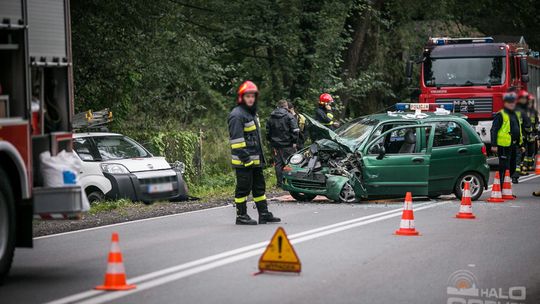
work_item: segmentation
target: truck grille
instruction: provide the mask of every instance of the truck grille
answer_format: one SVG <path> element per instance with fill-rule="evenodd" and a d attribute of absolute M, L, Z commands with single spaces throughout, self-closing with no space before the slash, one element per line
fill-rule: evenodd
<path fill-rule="evenodd" d="M 454 112 L 463 114 L 472 113 L 487 113 L 491 114 L 493 110 L 493 100 L 489 96 L 484 98 L 475 98 L 465 99 L 453 98 L 437 99 L 435 103 L 452 103 L 454 106 Z"/>

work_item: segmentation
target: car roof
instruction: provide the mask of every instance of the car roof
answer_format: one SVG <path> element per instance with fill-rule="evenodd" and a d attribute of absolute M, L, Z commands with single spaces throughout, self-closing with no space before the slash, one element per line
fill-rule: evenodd
<path fill-rule="evenodd" d="M 75 138 L 93 137 L 97 137 L 116 136 L 124 136 L 124 135 L 116 133 L 102 132 L 84 132 L 82 133 L 74 133 L 73 136 Z"/>

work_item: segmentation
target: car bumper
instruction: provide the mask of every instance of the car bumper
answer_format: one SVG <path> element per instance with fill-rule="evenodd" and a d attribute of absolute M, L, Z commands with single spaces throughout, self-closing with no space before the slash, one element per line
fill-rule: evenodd
<path fill-rule="evenodd" d="M 178 201 L 188 199 L 187 186 L 180 171 L 172 169 L 167 170 L 151 171 L 123 174 L 114 174 L 104 173 L 105 177 L 111 182 L 112 190 L 106 194 L 106 198 L 113 199 L 126 198 L 135 201 L 149 202 L 159 200 L 167 200 Z M 149 189 L 156 185 L 167 185 L 167 189 L 163 191 L 154 192 Z"/>
<path fill-rule="evenodd" d="M 345 177 L 325 174 L 320 173 L 316 173 L 309 178 L 302 176 L 306 172 L 300 171 L 286 173 L 284 174 L 283 185 L 283 189 L 287 191 L 301 193 L 319 195 L 325 196 L 332 200 L 339 200 L 339 194 L 344 185 L 349 179 Z"/>

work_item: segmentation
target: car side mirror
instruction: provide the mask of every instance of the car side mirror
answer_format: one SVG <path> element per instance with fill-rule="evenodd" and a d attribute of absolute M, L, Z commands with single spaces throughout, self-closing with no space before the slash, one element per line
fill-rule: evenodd
<path fill-rule="evenodd" d="M 384 146 L 380 144 L 377 144 L 372 147 L 369 152 L 371 153 L 369 154 L 377 154 L 377 155 L 376 159 L 379 160 L 383 159 L 385 155 L 386 152 Z"/>

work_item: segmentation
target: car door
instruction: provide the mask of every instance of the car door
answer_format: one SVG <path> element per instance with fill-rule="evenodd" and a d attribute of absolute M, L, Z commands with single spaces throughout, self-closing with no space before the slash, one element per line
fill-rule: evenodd
<path fill-rule="evenodd" d="M 472 153 L 467 145 L 468 140 L 461 124 L 455 121 L 447 120 L 433 122 L 435 131 L 431 156 L 431 163 L 429 177 L 429 189 L 430 195 L 445 194 L 452 192 L 456 180 L 463 171 L 463 164 L 469 164 Z"/>
<path fill-rule="evenodd" d="M 380 136 L 370 142 L 363 151 L 363 171 L 364 185 L 369 196 L 402 196 L 407 192 L 411 192 L 415 195 L 428 195 L 428 181 L 430 161 L 430 147 L 426 143 L 426 137 L 428 141 L 433 138 L 433 128 L 429 125 L 415 125 L 413 126 L 402 126 L 394 128 L 382 133 Z M 379 153 L 380 147 L 389 147 L 389 151 L 385 153 Z M 430 136 L 424 136 L 427 131 Z M 410 136 L 414 134 L 414 139 Z"/>

